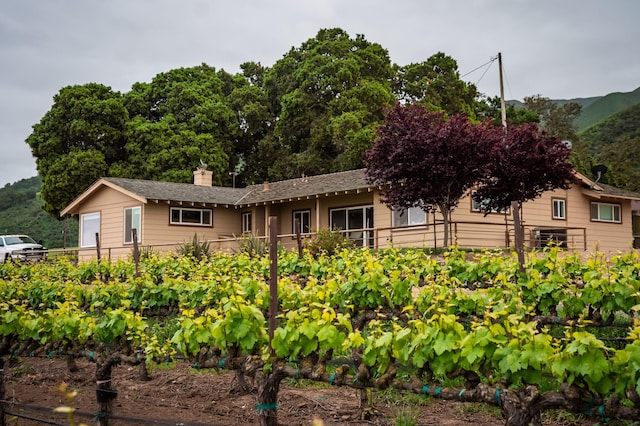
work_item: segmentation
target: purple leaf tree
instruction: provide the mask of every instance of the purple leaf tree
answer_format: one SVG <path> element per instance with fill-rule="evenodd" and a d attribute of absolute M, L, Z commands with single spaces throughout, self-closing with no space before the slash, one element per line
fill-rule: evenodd
<path fill-rule="evenodd" d="M 437 211 L 442 215 L 444 246 L 450 245 L 449 226 L 451 213 L 472 186 L 487 179 L 490 169 L 489 164 L 497 145 L 494 139 L 497 135 L 486 126 L 473 124 L 465 115 L 455 115 L 447 121 L 442 113 L 431 112 L 416 104 L 404 105 L 398 104 L 387 112 L 385 122 L 379 127 L 375 146 L 365 153 L 366 175 L 369 183 L 381 185 L 381 200 L 391 208 L 421 207 L 425 212 Z"/>

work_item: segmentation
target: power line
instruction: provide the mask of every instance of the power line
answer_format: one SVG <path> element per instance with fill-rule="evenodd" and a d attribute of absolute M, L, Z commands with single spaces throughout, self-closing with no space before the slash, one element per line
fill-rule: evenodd
<path fill-rule="evenodd" d="M 492 57 L 489 61 L 484 64 L 483 64 L 468 72 L 460 77 L 461 78 L 465 77 L 470 74 L 476 71 L 481 68 L 491 64 L 497 60 L 497 55 L 496 57 Z M 485 72 L 486 74 L 486 69 Z"/>

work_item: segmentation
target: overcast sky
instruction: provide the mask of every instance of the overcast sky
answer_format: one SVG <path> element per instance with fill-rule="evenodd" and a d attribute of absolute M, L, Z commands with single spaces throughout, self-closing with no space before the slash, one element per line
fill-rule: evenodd
<path fill-rule="evenodd" d="M 392 62 L 402 65 L 420 62 L 441 51 L 457 60 L 460 76 L 471 72 L 502 52 L 505 75 L 505 96 L 510 100 L 538 94 L 555 100 L 606 95 L 612 92 L 628 92 L 640 87 L 640 0 L 195 0 L 1 0 L 0 12 L 0 186 L 37 175 L 35 163 L 25 139 L 51 106 L 53 96 L 64 86 L 97 82 L 126 93 L 135 82 L 149 82 L 157 73 L 204 63 L 231 73 L 239 72 L 241 63 L 251 60 L 270 67 L 290 49 L 315 36 L 320 29 L 339 27 L 353 38 L 359 33 L 388 50 Z M 499 95 L 498 69 L 495 64 L 468 74 L 464 79 L 477 85 L 482 93 L 492 96 Z"/>

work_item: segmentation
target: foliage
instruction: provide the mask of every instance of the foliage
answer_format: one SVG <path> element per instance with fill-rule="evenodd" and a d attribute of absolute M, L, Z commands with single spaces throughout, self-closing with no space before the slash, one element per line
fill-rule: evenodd
<path fill-rule="evenodd" d="M 419 250 L 344 250 L 337 255 L 299 258 L 296 252 L 279 252 L 279 312 L 272 348 L 278 358 L 289 363 L 317 362 L 320 357 L 337 361 L 359 354 L 375 381 L 402 368 L 402 376 L 413 374 L 424 394 L 429 388 L 422 383 L 439 383 L 430 393 L 436 396 L 461 375 L 476 375 L 488 384 L 499 384 L 504 390 L 545 383 L 548 389 L 557 390 L 562 383 L 574 385 L 572 392 L 580 392 L 582 412 L 588 399 L 625 398 L 637 391 L 640 374 L 639 325 L 626 313 L 625 324 L 617 323 L 625 337 L 613 347 L 606 330 L 594 327 L 597 317 L 589 313 L 596 311 L 605 319 L 611 312 L 637 312 L 640 308 L 639 260 L 637 252 L 606 258 L 598 253 L 584 260 L 579 254 L 560 256 L 556 249 L 530 254 L 524 273 L 519 273 L 513 257 L 491 252 L 478 253 L 471 260 L 454 248 L 437 261 Z M 133 264 L 124 261 L 73 265 L 67 262 L 26 265 L 0 264 L 0 337 L 28 351 L 44 347 L 51 353 L 60 346 L 124 345 L 144 352 L 149 359 L 169 361 L 178 355 L 206 363 L 205 354 L 218 354 L 215 363 L 224 368 L 227 357 L 268 356 L 269 350 L 265 313 L 269 303 L 268 259 L 218 253 L 199 263 L 192 258 L 154 257 L 140 262 L 141 277 L 135 277 Z M 559 336 L 539 319 L 549 306 L 564 307 L 553 320 L 554 327 L 568 326 Z M 98 272 L 109 279 L 99 285 L 85 285 L 91 275 L 95 281 Z M 305 271 L 307 280 L 304 287 L 293 277 Z M 338 368 L 332 374 L 317 375 L 331 381 L 338 375 Z M 361 374 L 359 386 L 367 379 Z"/>
<path fill-rule="evenodd" d="M 449 117 L 462 113 L 474 118 L 475 99 L 479 96 L 475 86 L 460 79 L 456 60 L 439 51 L 421 63 L 415 63 L 400 67 L 395 66 L 394 93 L 398 100 L 404 103 L 417 103 L 432 111 L 442 111 Z"/>
<path fill-rule="evenodd" d="M 197 261 L 206 260 L 211 254 L 210 242 L 205 239 L 201 241 L 196 232 L 193 237 L 191 241 L 186 241 L 180 244 L 176 249 L 177 253 L 181 256 L 191 257 Z"/>
<path fill-rule="evenodd" d="M 42 197 L 45 203 L 44 209 L 54 217 L 96 178 L 106 175 L 110 165 L 124 158 L 124 130 L 128 115 L 119 92 L 113 92 L 109 87 L 99 84 L 91 83 L 86 85 L 68 86 L 62 89 L 54 97 L 53 106 L 38 123 L 33 126 L 33 131 L 26 141 L 29 145 L 35 158 L 38 171 L 43 178 Z"/>
<path fill-rule="evenodd" d="M 506 131 L 503 127 L 494 126 L 493 131 L 498 150 L 493 155 L 490 164 L 490 173 L 478 188 L 475 197 L 482 202 L 487 211 L 508 209 L 513 201 L 520 203 L 537 198 L 544 192 L 555 189 L 568 189 L 575 180 L 573 168 L 569 162 L 570 150 L 562 141 L 543 132 L 539 132 L 537 125 L 533 124 L 526 124 L 516 127 L 507 127 Z"/>
<path fill-rule="evenodd" d="M 338 28 L 320 30 L 315 37 L 290 50 L 264 74 L 264 88 L 269 103 L 274 109 L 274 127 L 272 135 L 268 135 L 259 143 L 256 156 L 247 159 L 249 165 L 258 160 L 267 167 L 252 170 L 254 180 L 277 180 L 299 176 L 303 173 L 310 175 L 362 167 L 361 153 L 371 146 L 371 138 L 377 126 L 383 119 L 383 108 L 394 103 L 391 88 L 392 69 L 388 53 L 378 44 L 367 41 L 364 36 L 359 35 L 352 39 L 346 32 Z"/>
<path fill-rule="evenodd" d="M 464 112 L 474 122 L 498 117 L 497 99 L 483 98 L 474 85 L 461 80 L 455 59 L 439 51 L 423 62 L 404 65 L 392 64 L 387 50 L 359 35 L 352 37 L 340 28 L 320 29 L 314 37 L 291 49 L 270 67 L 251 61 L 241 64 L 242 73 L 233 75 L 205 64 L 158 73 L 150 82 L 136 82 L 130 91 L 122 94 L 98 83 L 63 87 L 55 96 L 52 107 L 33 127 L 33 131 L 27 139 L 43 182 L 41 194 L 45 211 L 54 217 L 99 177 L 108 176 L 181 182 L 191 182 L 193 169 L 203 161 L 209 165 L 215 185 L 242 185 L 359 168 L 366 165 L 362 154 L 373 146 L 378 128 L 385 120 L 385 110 L 397 102 L 415 102 L 431 111 L 440 111 L 447 119 Z M 507 116 L 510 125 L 536 121 L 553 136 L 576 142 L 570 121 L 578 114 L 577 103 L 559 104 L 537 96 L 529 98 L 525 109 L 508 107 Z M 576 161 L 580 171 L 588 171 L 591 154 L 588 149 Z M 631 186 L 634 175 L 611 182 Z M 620 174 L 633 170 L 633 162 L 621 169 Z M 632 137 L 620 142 L 628 147 L 636 140 Z M 615 161 L 612 155 L 606 161 Z"/>
<path fill-rule="evenodd" d="M 326 255 L 330 256 L 345 249 L 349 249 L 354 247 L 354 243 L 338 230 L 321 229 L 317 231 L 311 241 L 307 242 L 305 246 L 307 249 L 313 256 Z"/>
<path fill-rule="evenodd" d="M 570 102 L 559 105 L 548 98 L 537 95 L 530 97 L 525 97 L 524 102 L 527 109 L 536 113 L 540 118 L 539 126 L 549 134 L 563 140 L 568 140 L 574 142 L 578 140 L 577 131 L 574 122 L 581 112 L 581 105 L 574 102 Z"/>
<path fill-rule="evenodd" d="M 238 252 L 246 254 L 253 258 L 257 257 L 261 257 L 268 253 L 269 247 L 269 242 L 266 238 L 262 238 L 254 234 L 244 234 L 239 237 L 239 246 Z"/>
<path fill-rule="evenodd" d="M 367 181 L 381 186 L 382 201 L 393 208 L 420 207 L 426 211 L 437 209 L 442 214 L 444 221 L 445 239 L 444 244 L 448 246 L 448 224 L 451 213 L 465 193 L 473 186 L 488 176 L 490 162 L 493 157 L 495 143 L 485 135 L 485 126 L 474 125 L 464 115 L 455 115 L 446 121 L 442 113 L 433 113 L 416 104 L 408 105 L 397 104 L 394 108 L 388 111 L 385 122 L 378 130 L 378 138 L 374 147 L 366 153 Z"/>
<path fill-rule="evenodd" d="M 28 234 L 37 241 L 41 239 L 47 248 L 58 248 L 76 246 L 78 239 L 78 221 L 73 218 L 66 218 L 62 221 L 55 220 L 43 210 L 43 202 L 40 196 L 42 181 L 41 177 L 37 176 L 28 179 L 24 179 L 12 184 L 8 184 L 0 190 L 0 234 Z"/>
<path fill-rule="evenodd" d="M 584 171 L 587 175 L 591 175 L 590 167 L 594 164 L 606 164 L 610 170 L 603 177 L 601 182 L 610 184 L 620 188 L 635 191 L 640 191 L 640 184 L 638 179 L 640 172 L 640 154 L 638 141 L 640 140 L 640 104 L 626 109 L 591 127 L 582 132 L 580 147 L 592 156 L 592 161 Z"/>

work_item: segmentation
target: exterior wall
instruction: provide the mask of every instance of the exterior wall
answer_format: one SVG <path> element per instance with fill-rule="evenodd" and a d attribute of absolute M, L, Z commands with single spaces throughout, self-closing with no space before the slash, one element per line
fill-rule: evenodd
<path fill-rule="evenodd" d="M 83 204 L 80 210 L 80 215 L 90 213 L 100 213 L 100 245 L 101 251 L 100 256 L 109 258 L 116 257 L 124 257 L 129 255 L 131 245 L 124 249 L 124 208 L 142 206 L 142 216 L 144 221 L 145 206 L 138 201 L 124 194 L 109 188 L 103 187 L 97 191 L 94 195 Z M 79 256 L 82 260 L 88 260 L 97 258 L 97 249 L 94 247 L 88 248 L 80 249 Z M 110 248 L 117 248 L 117 253 L 111 253 Z M 144 230 L 140 237 L 144 239 Z M 80 239 L 77 245 L 80 247 Z M 81 240 L 82 235 L 78 235 Z"/>
<path fill-rule="evenodd" d="M 187 241 L 191 241 L 196 234 L 200 240 L 212 240 L 210 244 L 213 248 L 225 250 L 229 244 L 225 240 L 233 240 L 234 235 L 239 236 L 241 232 L 241 217 L 239 211 L 231 207 L 222 207 L 212 208 L 212 226 L 195 226 L 170 224 L 170 207 L 181 207 L 190 208 L 190 206 L 184 206 L 150 203 L 145 206 L 142 225 L 143 231 L 142 245 L 153 246 L 159 252 L 174 251 L 177 246 Z"/>
<path fill-rule="evenodd" d="M 234 236 L 241 236 L 241 212 L 252 211 L 252 234 L 262 237 L 267 236 L 269 215 L 279 217 L 278 234 L 282 236 L 280 242 L 286 249 L 295 249 L 297 244 L 292 227 L 294 210 L 310 210 L 310 226 L 312 231 L 329 228 L 330 208 L 374 206 L 373 243 L 375 248 L 396 247 L 441 247 L 444 239 L 441 214 L 428 213 L 426 225 L 392 228 L 392 211 L 383 203 L 377 190 L 364 190 L 354 193 L 322 195 L 302 200 L 253 206 L 241 209 L 221 206 L 212 209 L 213 227 L 201 226 L 170 225 L 170 205 L 152 202 L 145 204 L 120 192 L 103 186 L 81 205 L 80 214 L 100 212 L 101 256 L 111 258 L 130 257 L 133 244 L 124 244 L 124 208 L 138 206 L 142 207 L 141 240 L 140 246 L 151 246 L 158 252 L 174 251 L 177 245 L 192 239 L 195 233 L 202 240 L 209 240 L 213 249 L 230 252 L 239 246 Z M 568 190 L 548 192 L 537 199 L 523 205 L 521 213 L 525 230 L 525 245 L 531 247 L 545 243 L 539 235 L 551 229 L 566 233 L 565 244 L 568 249 L 611 252 L 631 249 L 633 239 L 631 202 L 627 200 L 602 198 L 593 200 L 579 185 Z M 471 196 L 464 196 L 452 214 L 450 232 L 454 240 L 460 247 L 483 248 L 501 248 L 514 245 L 512 212 L 484 214 L 472 211 Z M 607 202 L 621 205 L 622 223 L 593 222 L 590 217 L 590 205 L 592 201 Z M 553 198 L 565 199 L 566 220 L 557 220 L 552 217 Z M 80 258 L 85 261 L 96 257 L 96 248 L 80 249 Z"/>
<path fill-rule="evenodd" d="M 174 251 L 178 245 L 191 240 L 195 233 L 202 240 L 211 240 L 211 248 L 229 251 L 235 244 L 234 235 L 241 235 L 241 221 L 239 211 L 232 207 L 224 207 L 212 208 L 212 227 L 204 226 L 170 225 L 170 207 L 181 207 L 190 208 L 190 206 L 183 206 L 151 203 L 145 204 L 122 193 L 104 186 L 81 206 L 80 214 L 100 212 L 100 239 L 101 257 L 113 259 L 120 258 L 127 258 L 132 255 L 133 243 L 124 244 L 124 208 L 141 206 L 141 214 L 140 247 L 149 246 L 159 253 Z M 81 260 L 86 261 L 97 258 L 97 249 L 92 247 L 79 250 L 79 256 Z"/>

